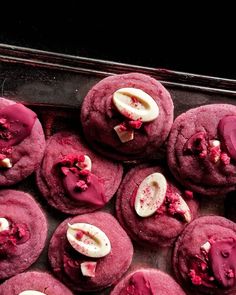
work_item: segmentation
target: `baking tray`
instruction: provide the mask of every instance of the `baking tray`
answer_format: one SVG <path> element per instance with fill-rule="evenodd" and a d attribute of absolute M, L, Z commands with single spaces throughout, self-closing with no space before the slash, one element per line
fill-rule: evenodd
<path fill-rule="evenodd" d="M 66 129 L 72 129 L 79 117 L 80 107 L 84 97 L 92 86 L 101 79 L 111 75 L 133 72 L 139 72 L 150 75 L 162 82 L 172 95 L 175 107 L 175 117 L 188 109 L 205 104 L 218 103 L 227 103 L 236 104 L 236 80 L 218 78 L 160 69 L 150 68 L 106 61 L 73 56 L 41 51 L 32 49 L 0 44 L 0 96 L 22 102 L 32 108 L 38 115 L 42 123 L 47 137 L 59 130 Z M 40 203 L 47 214 L 49 229 L 47 244 L 43 252 L 31 269 L 51 270 L 47 258 L 48 243 L 52 234 L 59 223 L 67 216 L 49 207 L 37 191 L 33 174 L 24 181 L 14 187 L 31 193 Z M 170 266 L 171 252 L 170 248 L 151 250 L 135 245 L 135 252 L 131 269 L 136 265 L 153 266 L 171 274 L 173 273 Z M 224 196 L 215 197 L 213 205 L 210 199 L 201 201 L 201 214 L 215 214 L 224 215 Z M 115 198 L 103 209 L 114 214 Z M 109 289 L 91 294 L 109 294 Z"/>

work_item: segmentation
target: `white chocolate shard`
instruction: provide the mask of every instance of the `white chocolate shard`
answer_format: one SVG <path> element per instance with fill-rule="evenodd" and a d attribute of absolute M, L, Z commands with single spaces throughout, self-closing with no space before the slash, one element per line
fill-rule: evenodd
<path fill-rule="evenodd" d="M 32 290 L 28 290 L 24 291 L 18 294 L 19 295 L 45 295 L 47 294 L 38 291 Z"/>
<path fill-rule="evenodd" d="M 122 88 L 113 93 L 113 102 L 119 112 L 124 116 L 131 120 L 140 120 L 143 122 L 148 122 L 152 121 L 158 117 L 159 113 L 159 108 L 157 104 L 153 98 L 148 94 L 141 89 L 133 88 Z"/>
<path fill-rule="evenodd" d="M 141 217 L 147 217 L 153 215 L 156 211 L 162 204 L 164 201 L 166 193 L 167 187 L 167 183 L 165 177 L 160 173 L 153 173 L 146 177 L 141 183 L 138 188 L 135 200 L 135 204 L 134 205 L 136 213 Z"/>
<path fill-rule="evenodd" d="M 191 216 L 191 212 L 190 209 L 185 201 L 182 197 L 182 196 L 178 194 L 179 200 L 178 199 L 176 210 L 177 208 L 177 213 L 181 214 L 184 218 L 187 223 L 191 222 L 192 218 Z"/>
<path fill-rule="evenodd" d="M 220 141 L 218 140 L 210 140 L 209 144 L 210 144 L 211 147 L 219 147 L 220 145 Z"/>
<path fill-rule="evenodd" d="M 207 240 L 207 242 L 203 244 L 200 248 L 202 249 L 200 250 L 206 251 L 204 252 L 208 253 L 211 247 L 211 245 Z"/>
<path fill-rule="evenodd" d="M 177 208 L 175 209 L 177 209 L 177 213 L 181 214 L 184 218 L 187 223 L 191 222 L 192 219 L 191 214 L 190 208 L 188 206 L 184 199 L 178 194 L 179 199 L 177 204 L 178 204 Z"/>
<path fill-rule="evenodd" d="M 84 158 L 86 159 L 82 162 L 79 162 L 75 165 L 81 169 L 85 169 L 91 171 L 92 167 L 92 162 L 89 156 L 85 155 Z"/>
<path fill-rule="evenodd" d="M 7 230 L 9 230 L 10 226 L 10 225 L 7 219 L 5 218 L 0 218 L 0 232 Z"/>
<path fill-rule="evenodd" d="M 111 245 L 109 240 L 105 233 L 97 227 L 93 225 L 85 223 L 77 223 L 73 224 L 68 224 L 67 237 L 68 241 L 75 250 L 84 255 L 90 257 L 94 257 L 96 258 L 103 257 L 109 254 L 111 250 Z"/>
<path fill-rule="evenodd" d="M 133 140 L 134 136 L 134 131 L 132 130 L 122 130 L 120 127 L 120 125 L 118 125 L 114 127 L 114 129 L 116 132 L 121 142 L 123 143 Z"/>
<path fill-rule="evenodd" d="M 11 168 L 12 166 L 12 164 L 9 158 L 5 158 L 1 160 L 0 161 L 0 167 L 3 168 Z"/>
<path fill-rule="evenodd" d="M 91 277 L 95 277 L 95 274 L 97 262 L 89 261 L 87 262 L 85 262 L 81 263 L 81 271 L 83 275 L 84 276 Z"/>

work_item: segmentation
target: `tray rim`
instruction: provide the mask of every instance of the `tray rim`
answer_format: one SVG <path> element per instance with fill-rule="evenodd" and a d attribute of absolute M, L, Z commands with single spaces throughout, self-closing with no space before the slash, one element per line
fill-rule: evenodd
<path fill-rule="evenodd" d="M 41 67 L 65 71 L 82 73 L 93 74 L 100 76 L 106 76 L 124 73 L 135 72 L 139 72 L 150 75 L 157 79 L 166 86 L 197 90 L 229 95 L 236 96 L 236 80 L 190 73 L 160 68 L 155 68 L 116 62 L 71 55 L 35 49 L 0 43 L 0 62 L 5 63 L 13 63 L 30 65 L 36 67 Z"/>

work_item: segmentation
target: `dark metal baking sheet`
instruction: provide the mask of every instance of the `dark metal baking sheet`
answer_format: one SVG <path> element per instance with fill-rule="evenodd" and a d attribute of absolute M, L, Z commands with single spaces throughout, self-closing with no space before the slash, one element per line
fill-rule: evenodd
<path fill-rule="evenodd" d="M 88 90 L 101 79 L 109 75 L 132 72 L 140 72 L 148 74 L 161 81 L 171 93 L 175 107 L 175 116 L 191 108 L 205 104 L 218 103 L 227 103 L 236 104 L 236 80 L 231 80 L 177 72 L 161 69 L 148 68 L 71 56 L 0 44 L 0 96 L 23 102 L 36 111 L 41 119 L 47 137 L 58 130 L 70 128 L 79 116 L 81 103 Z M 171 248 L 151 250 L 135 245 L 135 253 L 132 267 L 137 264 L 156 267 L 161 269 L 171 274 L 170 260 L 171 256 Z M 29 192 L 39 201 L 46 213 L 50 227 L 49 226 L 48 242 L 57 225 L 67 216 L 49 207 L 41 197 L 35 185 L 34 174 L 13 188 L 20 189 Z M 224 196 L 214 197 L 214 204 L 209 200 L 201 201 L 201 214 L 224 214 Z M 38 261 L 30 269 L 50 270 L 47 255 L 48 243 Z M 114 213 L 114 205 L 115 197 L 103 210 Z M 109 294 L 109 288 L 103 292 L 97 292 L 92 294 Z"/>

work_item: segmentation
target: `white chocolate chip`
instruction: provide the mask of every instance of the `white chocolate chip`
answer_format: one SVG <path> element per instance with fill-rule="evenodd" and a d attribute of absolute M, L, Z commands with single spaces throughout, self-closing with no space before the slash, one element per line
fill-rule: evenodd
<path fill-rule="evenodd" d="M 84 155 L 85 159 L 83 162 L 79 162 L 75 165 L 81 169 L 85 169 L 91 171 L 92 167 L 92 162 L 89 156 L 85 155 L 85 157 Z"/>
<path fill-rule="evenodd" d="M 5 218 L 0 218 L 0 232 L 7 230 L 9 230 L 10 225 L 7 219 Z"/>
<path fill-rule="evenodd" d="M 132 120 L 140 120 L 143 122 L 148 122 L 152 121 L 158 117 L 159 113 L 159 108 L 157 104 L 153 98 L 148 94 L 141 89 L 133 88 L 121 88 L 116 91 L 113 95 L 113 102 L 116 107 L 121 114 L 126 117 Z"/>
<path fill-rule="evenodd" d="M 81 263 L 81 271 L 83 275 L 84 276 L 91 277 L 95 277 L 95 274 L 97 262 L 89 261 L 87 262 L 85 262 Z"/>
<path fill-rule="evenodd" d="M 28 290 L 24 291 L 18 294 L 19 295 L 45 295 L 47 294 L 38 291 L 32 290 Z"/>
<path fill-rule="evenodd" d="M 134 131 L 132 130 L 122 130 L 120 127 L 120 125 L 118 125 L 114 127 L 114 129 L 116 132 L 121 142 L 123 143 L 133 140 L 134 136 Z"/>
<path fill-rule="evenodd" d="M 210 142 L 209 142 L 211 147 L 216 147 L 220 146 L 220 141 L 218 140 L 210 140 Z"/>
<path fill-rule="evenodd" d="M 68 224 L 67 237 L 68 241 L 75 250 L 84 255 L 90 257 L 97 257 L 95 258 L 103 257 L 109 254 L 111 250 L 111 245 L 109 240 L 105 233 L 97 227 L 93 225 L 85 223 L 77 223 L 73 224 Z"/>
<path fill-rule="evenodd" d="M 203 244 L 200 248 L 202 249 L 200 250 L 204 250 L 207 254 L 208 253 L 211 247 L 211 245 L 207 240 L 207 242 Z"/>
<path fill-rule="evenodd" d="M 161 206 L 164 201 L 166 193 L 167 187 L 167 183 L 165 177 L 160 173 L 153 173 L 146 177 L 141 183 L 138 188 L 135 200 L 135 205 L 134 203 L 136 213 L 141 217 L 146 217 L 150 216 L 155 213 L 157 209 Z"/>
<path fill-rule="evenodd" d="M 0 161 L 0 167 L 3 168 L 11 168 L 12 166 L 12 164 L 9 158 L 5 158 L 1 160 Z"/>
<path fill-rule="evenodd" d="M 179 212 L 176 213 L 180 213 L 184 218 L 187 223 L 191 222 L 192 219 L 190 209 L 184 199 L 178 194 L 179 199 L 177 203 L 177 207 L 176 208 Z"/>

